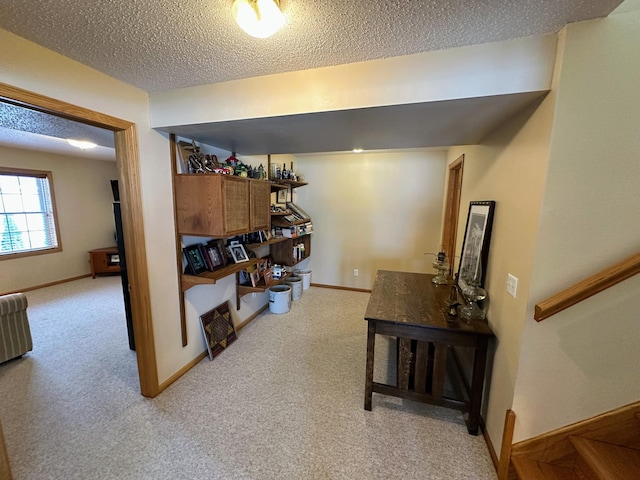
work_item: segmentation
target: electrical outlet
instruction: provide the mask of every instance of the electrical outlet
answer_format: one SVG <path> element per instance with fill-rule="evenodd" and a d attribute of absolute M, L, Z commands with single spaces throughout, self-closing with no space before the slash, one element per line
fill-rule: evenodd
<path fill-rule="evenodd" d="M 518 279 L 518 278 L 509 273 L 508 275 L 507 282 L 507 286 L 506 288 L 508 293 L 515 298 L 516 298 Z"/>
<path fill-rule="evenodd" d="M 354 269 L 353 273 L 354 277 L 358 277 L 359 275 L 359 271 L 358 269 Z"/>

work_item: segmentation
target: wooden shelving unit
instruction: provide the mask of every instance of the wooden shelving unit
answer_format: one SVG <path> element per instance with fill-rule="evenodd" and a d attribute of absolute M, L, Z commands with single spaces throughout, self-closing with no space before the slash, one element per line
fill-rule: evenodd
<path fill-rule="evenodd" d="M 240 309 L 240 297 L 248 293 L 263 292 L 270 286 L 282 283 L 291 275 L 291 272 L 267 286 L 264 281 L 256 287 L 239 284 L 239 272 L 259 262 L 258 258 L 195 275 L 184 274 L 182 244 L 183 236 L 197 236 L 220 239 L 271 228 L 271 225 L 292 226 L 291 222 L 284 224 L 280 217 L 291 213 L 270 213 L 271 197 L 272 193 L 286 189 L 292 201 L 294 189 L 309 184 L 305 182 L 280 179 L 266 181 L 207 173 L 201 174 L 191 174 L 178 172 L 178 151 L 175 134 L 170 134 L 170 156 L 172 164 L 173 193 L 176 246 L 176 262 L 180 288 L 179 296 L 182 345 L 187 346 L 187 333 L 185 313 L 185 292 L 196 285 L 212 285 L 222 278 L 236 274 L 236 306 Z M 269 245 L 274 262 L 289 266 L 293 266 L 293 245 L 302 242 L 286 237 L 279 237 L 263 243 L 245 245 L 249 250 Z M 305 258 L 310 255 L 310 239 L 305 240 Z M 267 165 L 270 172 L 270 154 Z"/>
<path fill-rule="evenodd" d="M 220 279 L 238 272 L 245 269 L 251 265 L 255 265 L 258 263 L 258 259 L 253 258 L 246 262 L 228 265 L 214 271 L 208 271 L 197 275 L 181 274 L 181 290 L 183 293 L 190 288 L 197 285 L 206 284 L 215 284 Z"/>
<path fill-rule="evenodd" d="M 265 291 L 272 286 L 281 284 L 285 282 L 287 278 L 293 276 L 293 272 L 288 272 L 279 279 L 272 281 L 268 286 L 264 283 L 264 279 L 262 277 L 255 288 L 251 285 L 243 285 L 239 283 L 238 273 L 237 275 L 236 282 L 236 307 L 238 311 L 240 308 L 240 301 L 241 297 L 247 294 L 252 293 L 261 293 Z"/>

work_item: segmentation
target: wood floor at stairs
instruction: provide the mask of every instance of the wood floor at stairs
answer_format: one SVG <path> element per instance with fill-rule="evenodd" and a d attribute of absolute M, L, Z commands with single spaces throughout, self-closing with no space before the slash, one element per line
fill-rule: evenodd
<path fill-rule="evenodd" d="M 510 480 L 640 480 L 640 402 L 636 402 L 545 434 L 514 444 L 511 449 L 510 468 L 506 477 Z"/>
<path fill-rule="evenodd" d="M 519 478 L 525 480 L 580 480 L 578 476 L 569 468 L 531 460 L 525 457 L 515 456 L 511 460 Z"/>
<path fill-rule="evenodd" d="M 569 436 L 570 440 L 577 452 L 579 456 L 585 463 L 580 462 L 579 466 L 581 470 L 587 467 L 591 472 L 584 471 L 580 472 L 589 478 L 602 479 L 632 480 L 636 480 L 640 478 L 640 451 L 632 448 L 628 448 L 594 440 L 573 436 Z"/>

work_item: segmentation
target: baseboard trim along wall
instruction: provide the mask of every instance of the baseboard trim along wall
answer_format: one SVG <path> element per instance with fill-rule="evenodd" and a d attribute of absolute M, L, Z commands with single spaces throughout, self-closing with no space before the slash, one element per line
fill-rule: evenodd
<path fill-rule="evenodd" d="M 24 288 L 17 290 L 10 291 L 8 292 L 0 293 L 0 295 L 4 295 L 14 293 L 23 293 L 29 291 L 35 290 L 60 284 L 66 283 L 91 276 L 91 273 L 73 277 L 52 282 Z"/>
<path fill-rule="evenodd" d="M 322 288 L 334 289 L 359 292 L 367 293 L 371 293 L 371 289 L 364 289 L 348 287 L 329 285 L 325 284 L 311 283 L 311 286 Z"/>

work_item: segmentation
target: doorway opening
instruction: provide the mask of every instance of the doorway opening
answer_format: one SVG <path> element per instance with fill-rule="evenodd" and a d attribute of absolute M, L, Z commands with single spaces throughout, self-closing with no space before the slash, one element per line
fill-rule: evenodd
<path fill-rule="evenodd" d="M 128 275 L 133 329 L 136 341 L 136 353 L 141 395 L 154 398 L 160 391 L 157 374 L 157 370 L 151 313 L 147 263 L 145 251 L 145 237 L 142 222 L 142 203 L 140 185 L 136 125 L 130 122 L 5 84 L 0 83 L 0 100 L 8 103 L 112 131 L 114 135 L 118 177 L 124 234 L 124 243 L 127 250 L 128 262 Z"/>
<path fill-rule="evenodd" d="M 443 247 L 449 261 L 450 267 L 449 274 L 453 274 L 455 267 L 455 253 L 461 193 L 464 162 L 464 153 L 448 166 L 448 178 L 442 242 Z"/>

